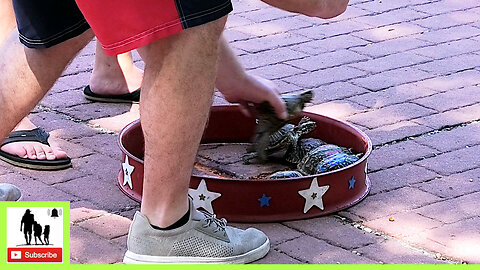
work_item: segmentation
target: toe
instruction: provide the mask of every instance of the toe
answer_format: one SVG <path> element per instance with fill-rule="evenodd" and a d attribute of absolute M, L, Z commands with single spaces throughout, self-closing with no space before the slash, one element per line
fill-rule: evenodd
<path fill-rule="evenodd" d="M 51 147 L 51 148 L 53 152 L 53 153 L 57 159 L 61 159 L 66 158 L 68 157 L 66 153 L 67 152 L 64 152 L 61 148 L 57 146 L 55 146 Z"/>
<path fill-rule="evenodd" d="M 47 160 L 55 160 L 56 158 L 56 157 L 51 147 L 43 147 L 45 154 Z"/>
<path fill-rule="evenodd" d="M 34 144 L 33 146 L 35 150 L 35 154 L 39 160 L 43 160 L 47 157 L 46 156 L 45 152 L 41 144 Z"/>
<path fill-rule="evenodd" d="M 35 149 L 33 145 L 28 144 L 23 147 L 26 149 L 27 154 L 27 158 L 32 159 L 36 159 L 37 157 L 36 158 L 36 153 Z"/>

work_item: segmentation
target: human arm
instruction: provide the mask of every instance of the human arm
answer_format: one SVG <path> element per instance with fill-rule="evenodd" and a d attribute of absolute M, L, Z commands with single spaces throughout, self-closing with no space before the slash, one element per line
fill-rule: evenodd
<path fill-rule="evenodd" d="M 253 103 L 258 104 L 267 101 L 271 104 L 278 116 L 284 120 L 287 116 L 285 104 L 278 93 L 277 88 L 274 83 L 266 79 L 256 76 L 247 73 L 240 63 L 224 37 L 223 36 L 220 40 L 219 60 L 216 83 L 216 87 L 224 96 L 226 100 L 232 103 L 238 103 L 242 106 L 242 110 L 245 114 L 250 115 L 249 110 L 249 103 Z"/>

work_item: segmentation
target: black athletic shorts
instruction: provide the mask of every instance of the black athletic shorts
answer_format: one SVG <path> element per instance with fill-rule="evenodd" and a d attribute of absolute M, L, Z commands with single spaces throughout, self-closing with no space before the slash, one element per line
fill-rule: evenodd
<path fill-rule="evenodd" d="M 156 40 L 179 32 L 185 29 L 207 23 L 218 19 L 227 15 L 233 8 L 230 0 L 75 0 L 26 0 L 13 0 L 21 42 L 31 48 L 47 48 L 79 35 L 91 27 L 104 49 L 107 55 L 113 55 L 123 53 L 143 46 Z"/>

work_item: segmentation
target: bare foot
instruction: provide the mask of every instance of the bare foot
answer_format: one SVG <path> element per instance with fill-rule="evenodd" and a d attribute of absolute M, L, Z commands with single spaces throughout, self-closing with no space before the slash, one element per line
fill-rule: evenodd
<path fill-rule="evenodd" d="M 102 49 L 97 48 L 96 63 L 91 77 L 90 78 L 90 88 L 93 93 L 101 95 L 120 95 L 135 91 L 140 88 L 143 80 L 143 71 L 135 66 L 130 52 L 120 55 L 115 58 L 105 56 Z"/>
<path fill-rule="evenodd" d="M 10 154 L 18 156 L 22 158 L 34 159 L 43 160 L 51 160 L 67 158 L 67 154 L 56 144 L 54 140 L 50 137 L 48 140 L 50 146 L 36 142 L 15 142 L 4 145 L 0 149 L 1 150 Z M 13 131 L 30 130 L 37 128 L 28 118 L 24 118 L 17 126 Z"/>

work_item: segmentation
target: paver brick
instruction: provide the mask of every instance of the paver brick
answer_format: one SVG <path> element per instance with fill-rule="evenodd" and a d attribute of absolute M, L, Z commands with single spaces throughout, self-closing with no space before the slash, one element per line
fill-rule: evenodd
<path fill-rule="evenodd" d="M 377 58 L 397 53 L 404 52 L 423 47 L 433 44 L 427 41 L 417 39 L 418 34 L 412 36 L 402 37 L 397 39 L 382 41 L 383 42 L 372 43 L 362 46 L 358 46 L 348 49 L 362 54 Z"/>
<path fill-rule="evenodd" d="M 410 242 L 423 246 L 430 250 L 433 250 L 452 258 L 472 264 L 476 264 L 480 263 L 480 249 L 479 245 L 480 241 L 480 235 L 478 227 L 480 220 L 479 216 L 473 218 L 460 221 L 456 223 L 446 225 L 408 238 Z"/>
<path fill-rule="evenodd" d="M 105 117 L 109 117 L 125 113 L 130 109 L 130 105 L 124 104 L 95 103 L 88 103 L 86 104 L 80 104 L 72 107 L 66 108 L 63 111 L 65 114 L 82 121 L 86 121 Z"/>
<path fill-rule="evenodd" d="M 368 92 L 364 94 L 359 94 L 349 98 L 352 101 L 370 108 L 379 108 L 408 101 L 415 100 L 422 97 L 430 96 L 436 93 L 436 91 L 420 86 L 416 84 L 405 84 L 396 86 L 383 90 L 375 92 Z"/>
<path fill-rule="evenodd" d="M 264 7 L 266 8 L 256 9 L 258 10 L 249 11 L 248 13 L 240 14 L 238 15 L 247 18 L 252 21 L 256 23 L 266 22 L 267 21 L 275 20 L 287 17 L 296 16 L 296 14 L 295 13 L 291 13 L 277 8 L 271 7 Z"/>
<path fill-rule="evenodd" d="M 93 203 L 102 209 L 108 211 L 121 211 L 135 207 L 138 203 L 130 199 L 119 190 L 114 181 L 107 182 L 99 179 L 94 176 L 90 176 L 72 180 L 64 183 L 60 183 L 55 185 L 56 188 L 63 190 L 78 197 Z"/>
<path fill-rule="evenodd" d="M 315 40 L 297 45 L 291 47 L 291 49 L 305 53 L 309 55 L 317 55 L 322 53 L 335 51 L 337 50 L 350 48 L 354 47 L 363 46 L 370 43 L 355 36 L 349 35 L 339 35 L 341 36 L 336 36 L 319 40 Z"/>
<path fill-rule="evenodd" d="M 480 104 L 476 104 L 474 105 L 468 106 L 457 109 L 420 118 L 412 120 L 417 123 L 425 125 L 431 127 L 435 129 L 439 129 L 444 127 L 453 126 L 478 120 L 480 119 Z"/>
<path fill-rule="evenodd" d="M 290 256 L 303 262 L 317 264 L 372 264 L 377 262 L 361 256 L 356 255 L 351 252 L 341 248 L 331 245 L 326 242 L 310 236 L 303 236 L 287 242 L 286 242 L 277 246 L 278 250 Z"/>
<path fill-rule="evenodd" d="M 397 69 L 371 75 L 366 76 L 356 79 L 350 80 L 354 84 L 360 86 L 373 91 L 377 91 L 389 88 L 395 86 L 414 82 L 418 82 L 433 76 L 427 72 L 421 70 L 413 67 L 405 67 Z"/>
<path fill-rule="evenodd" d="M 285 81 L 299 86 L 305 88 L 312 88 L 331 83 L 348 80 L 354 78 L 366 75 L 366 72 L 356 69 L 345 66 L 339 67 L 334 67 L 316 71 L 301 74 L 285 78 Z"/>
<path fill-rule="evenodd" d="M 293 50 L 289 48 L 280 48 L 270 51 L 261 52 L 254 54 L 248 54 L 240 57 L 240 60 L 246 69 L 251 69 L 281 63 L 291 60 L 295 59 L 299 59 L 307 56 L 306 54 Z"/>
<path fill-rule="evenodd" d="M 363 256 L 388 264 L 441 264 L 446 262 L 437 260 L 430 255 L 427 255 L 422 252 L 406 246 L 394 240 L 387 240 L 383 242 L 378 243 L 361 248 L 356 251 L 360 252 Z"/>
<path fill-rule="evenodd" d="M 429 29 L 436 30 L 470 23 L 474 22 L 478 20 L 478 14 L 468 11 L 456 11 L 458 12 L 446 13 L 440 15 L 432 16 L 427 18 L 416 20 L 413 23 L 418 25 Z"/>
<path fill-rule="evenodd" d="M 393 124 L 399 122 L 433 114 L 435 113 L 435 111 L 415 104 L 409 103 L 402 103 L 380 108 L 380 109 L 365 112 L 357 114 L 348 118 L 348 120 L 361 125 L 365 126 L 369 128 L 377 128 L 381 126 L 386 125 Z"/>
<path fill-rule="evenodd" d="M 426 63 L 432 61 L 430 58 L 421 56 L 408 52 L 398 53 L 389 55 L 384 57 L 376 58 L 371 60 L 350 64 L 349 66 L 353 67 L 373 73 L 377 73 L 395 69 L 410 66 L 417 65 L 422 63 Z"/>
<path fill-rule="evenodd" d="M 419 87 L 432 89 L 438 92 L 443 92 L 452 89 L 457 89 L 468 86 L 472 86 L 478 84 L 478 77 L 480 76 L 480 72 L 473 70 L 468 70 L 466 71 L 456 72 L 449 75 L 443 76 L 437 76 L 433 78 L 427 79 L 416 83 Z"/>
<path fill-rule="evenodd" d="M 357 5 L 356 6 L 363 9 L 369 10 L 373 12 L 377 12 L 382 13 L 393 10 L 396 10 L 404 7 L 417 5 L 430 2 L 430 1 L 426 0 L 412 1 L 414 0 L 410 0 L 406 1 L 402 1 L 400 2 L 394 1 L 385 1 L 380 2 L 370 1 L 366 1 L 365 3 L 361 3 Z"/>
<path fill-rule="evenodd" d="M 73 224 L 89 219 L 98 217 L 107 214 L 107 212 L 103 210 L 93 209 L 85 207 L 78 207 L 73 204 L 71 204 L 70 215 L 70 223 Z M 79 201 L 83 204 L 89 204 L 88 202 L 84 201 Z"/>
<path fill-rule="evenodd" d="M 256 53 L 262 51 L 274 49 L 282 47 L 304 43 L 309 41 L 312 39 L 297 34 L 291 33 L 279 33 L 281 34 L 272 35 L 240 41 L 234 43 L 235 47 L 243 50 L 250 53 Z"/>
<path fill-rule="evenodd" d="M 373 146 L 376 146 L 407 138 L 411 136 L 416 136 L 432 131 L 433 129 L 424 125 L 419 124 L 412 121 L 402 121 L 397 123 L 383 126 L 373 129 L 367 130 L 364 132 L 368 135 L 372 142 Z"/>
<path fill-rule="evenodd" d="M 463 54 L 461 55 L 426 63 L 417 66 L 415 66 L 421 70 L 426 71 L 432 74 L 441 75 L 454 73 L 460 71 L 472 69 L 478 67 L 478 62 L 480 59 L 480 55 L 476 54 L 468 53 L 470 54 Z"/>
<path fill-rule="evenodd" d="M 418 36 L 418 39 L 428 41 L 436 44 L 446 42 L 452 41 L 459 40 L 472 37 L 479 35 L 477 28 L 469 25 L 463 25 L 454 27 L 433 31 L 427 31 Z"/>
<path fill-rule="evenodd" d="M 359 18 L 355 18 L 346 21 L 336 22 L 329 22 L 322 24 L 314 26 L 314 28 L 309 30 L 310 32 L 315 31 L 321 32 L 325 37 L 331 37 L 350 34 L 368 29 L 372 29 L 372 26 L 362 22 L 357 19 Z M 294 32 L 305 35 L 310 37 L 311 36 L 316 39 L 320 38 L 320 34 L 315 35 L 307 32 L 307 29 L 302 29 Z"/>
<path fill-rule="evenodd" d="M 276 64 L 258 68 L 248 71 L 256 75 L 270 80 L 281 79 L 286 77 L 290 77 L 299 74 L 304 73 L 305 71 L 301 69 L 288 65 L 281 63 L 283 64 Z"/>
<path fill-rule="evenodd" d="M 368 57 L 359 54 L 345 49 L 343 50 L 339 50 L 332 52 L 310 57 L 286 62 L 288 64 L 306 71 L 315 71 L 320 69 L 324 69 L 337 66 L 360 62 L 368 59 Z M 352 64 L 353 67 L 360 64 Z"/>
<path fill-rule="evenodd" d="M 480 87 L 473 86 L 432 95 L 427 97 L 417 99 L 411 102 L 421 105 L 425 107 L 434 109 L 440 112 L 446 111 L 475 104 L 480 102 L 480 95 L 477 94 L 480 92 Z"/>
<path fill-rule="evenodd" d="M 327 116 L 333 118 L 341 120 L 346 120 L 347 117 L 361 112 L 366 109 L 364 106 L 354 103 L 347 101 L 333 101 L 311 106 L 309 106 L 304 109 L 304 111 L 315 113 Z"/>
<path fill-rule="evenodd" d="M 83 228 L 93 232 L 105 238 L 110 239 L 116 238 L 122 236 L 127 235 L 131 222 L 131 220 L 121 216 L 113 214 L 103 215 L 99 217 L 95 217 L 78 223 L 79 226 Z"/>
<path fill-rule="evenodd" d="M 322 86 L 313 90 L 315 94 L 312 101 L 313 104 L 319 104 L 325 102 L 336 100 L 343 100 L 346 98 L 367 93 L 369 93 L 369 91 L 361 87 L 352 84 L 347 82 L 337 82 L 328 85 Z"/>
<path fill-rule="evenodd" d="M 364 225 L 375 230 L 396 238 L 400 239 L 427 231 L 436 228 L 440 227 L 444 224 L 442 222 L 411 212 L 407 212 L 403 213 L 398 213 L 394 215 L 384 216 L 377 219 L 365 222 Z M 393 217 L 393 221 L 389 220 Z"/>
<path fill-rule="evenodd" d="M 437 156 L 429 158 L 419 161 L 415 162 L 415 164 L 426 168 L 434 171 L 440 174 L 444 175 L 448 175 L 461 172 L 475 168 L 480 167 L 480 157 L 477 152 L 480 150 L 480 146 L 472 146 L 474 147 L 464 148 L 458 150 L 437 155 Z"/>
<path fill-rule="evenodd" d="M 92 154 L 92 155 L 72 160 L 73 166 L 84 172 L 88 174 L 97 175 L 100 177 L 98 178 L 108 182 L 113 182 L 117 179 L 118 173 L 121 169 L 121 165 L 122 161 L 120 156 L 116 159 L 104 155 L 98 154 Z"/>
<path fill-rule="evenodd" d="M 22 192 L 22 200 L 25 201 L 75 201 L 80 199 L 70 193 L 66 193 L 63 191 L 34 179 L 17 173 L 13 173 L 0 176 L 0 182 L 13 184 L 20 188 Z"/>
<path fill-rule="evenodd" d="M 381 170 L 377 172 L 367 174 L 372 182 L 372 188 L 369 194 L 373 195 L 382 192 L 388 191 L 399 188 L 409 186 L 413 184 L 425 182 L 434 178 L 438 177 L 438 174 L 424 168 L 410 164 L 403 165 L 387 169 Z M 430 190 L 423 190 L 428 192 Z"/>
<path fill-rule="evenodd" d="M 478 42 L 472 40 L 466 39 L 454 41 L 434 45 L 421 48 L 417 49 L 411 51 L 412 53 L 428 57 L 434 59 L 441 59 L 454 56 L 468 53 L 473 52 L 480 50 L 477 46 Z"/>
<path fill-rule="evenodd" d="M 83 264 L 111 264 L 122 260 L 125 251 L 122 250 L 107 240 L 97 235 L 78 226 L 71 226 L 70 253 L 71 258 Z"/>
<path fill-rule="evenodd" d="M 478 208 L 478 201 L 480 198 L 480 192 L 477 192 L 465 195 L 455 198 L 445 200 L 427 205 L 415 210 L 415 212 L 435 220 L 446 223 L 453 223 L 461 220 L 474 218 L 480 216 L 480 208 Z"/>
<path fill-rule="evenodd" d="M 473 123 L 468 125 L 459 127 L 453 129 L 437 133 L 427 136 L 423 136 L 414 140 L 416 141 L 414 142 L 434 148 L 442 152 L 446 152 L 471 146 L 480 144 L 480 139 L 477 135 L 480 131 L 480 123 Z"/>
<path fill-rule="evenodd" d="M 288 222 L 284 223 L 286 225 L 297 230 L 319 239 L 326 241 L 326 242 L 345 249 L 350 250 L 375 243 L 381 240 L 380 237 L 355 228 L 349 224 L 345 224 L 330 215 L 325 217 L 316 218 L 305 220 Z M 338 237 L 341 236 L 348 236 L 349 237 Z"/>
<path fill-rule="evenodd" d="M 473 0 L 460 1 L 448 0 L 446 1 L 437 1 L 423 5 L 419 5 L 411 8 L 419 11 L 427 13 L 432 15 L 441 14 L 454 11 L 466 9 L 474 7 L 478 5 L 478 3 Z"/>
<path fill-rule="evenodd" d="M 358 21 L 376 27 L 380 27 L 399 23 L 409 21 L 415 21 L 416 24 L 416 20 L 427 17 L 428 15 L 424 13 L 413 10 L 407 7 L 403 7 L 386 12 L 375 13 L 368 16 L 363 16 L 355 19 Z"/>
<path fill-rule="evenodd" d="M 303 20 L 297 18 L 297 16 L 293 16 L 291 17 L 287 17 L 260 23 L 256 23 L 252 25 L 248 25 L 236 27 L 234 29 L 248 34 L 252 34 L 259 37 L 263 36 L 270 35 L 287 32 L 291 30 L 304 28 L 313 26 L 314 23 Z"/>
<path fill-rule="evenodd" d="M 422 27 L 415 25 L 411 23 L 400 23 L 393 25 L 389 25 L 372 29 L 365 30 L 353 33 L 351 34 L 353 35 L 371 42 L 378 42 L 386 40 L 393 39 L 416 34 L 423 33 L 426 29 Z"/>
<path fill-rule="evenodd" d="M 274 249 L 271 249 L 267 255 L 263 258 L 257 261 L 253 262 L 253 264 L 302 264 L 302 262 L 291 257 L 282 252 L 280 252 Z"/>
<path fill-rule="evenodd" d="M 80 138 L 72 140 L 73 143 L 78 144 L 83 146 L 83 148 L 91 149 L 96 152 L 113 158 L 117 159 L 121 156 L 121 152 L 118 146 L 118 135 L 106 134 L 99 134 L 94 136 L 86 138 Z"/>
<path fill-rule="evenodd" d="M 418 208 L 424 206 L 429 205 L 442 199 L 439 197 L 412 187 L 406 187 L 395 190 L 377 194 L 372 196 L 368 196 L 363 202 L 348 209 L 347 211 L 364 218 L 367 221 L 377 219 L 383 217 L 395 215 L 404 211 Z"/>
<path fill-rule="evenodd" d="M 431 181 L 416 184 L 415 187 L 428 192 L 436 195 L 443 198 L 449 198 L 458 197 L 462 195 L 474 192 L 480 191 L 480 169 L 474 169 L 462 173 L 456 174 L 451 175 L 439 178 L 436 178 Z"/>
<path fill-rule="evenodd" d="M 29 114 L 29 119 L 36 125 L 43 128 L 45 131 L 49 132 L 51 136 L 62 139 L 67 140 L 74 139 L 72 138 L 89 137 L 99 133 L 98 131 L 90 127 L 83 124 L 78 124 L 67 119 L 66 115 L 60 115 L 53 112 L 40 112 L 40 113 Z M 68 152 L 68 148 L 64 150 Z"/>

